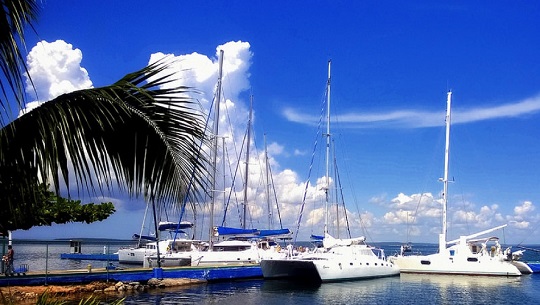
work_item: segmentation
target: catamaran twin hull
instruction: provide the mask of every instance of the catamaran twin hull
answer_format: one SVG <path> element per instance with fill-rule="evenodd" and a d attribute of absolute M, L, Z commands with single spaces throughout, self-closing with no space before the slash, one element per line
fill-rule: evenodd
<path fill-rule="evenodd" d="M 278 260 L 261 260 L 261 267 L 264 279 L 287 279 L 285 278 L 317 283 L 367 279 L 399 275 L 399 270 L 392 264 L 388 262 L 380 263 L 361 263 L 357 261 L 348 262 L 344 261 L 319 259 L 312 260 L 300 259 L 282 259 Z"/>
<path fill-rule="evenodd" d="M 485 257 L 459 257 L 453 258 L 447 255 L 433 254 L 434 255 L 418 256 L 417 255 L 392 257 L 388 259 L 398 266 L 402 273 L 450 274 L 469 275 L 509 276 L 519 276 L 522 274 L 516 266 L 509 262 L 492 259 Z"/>

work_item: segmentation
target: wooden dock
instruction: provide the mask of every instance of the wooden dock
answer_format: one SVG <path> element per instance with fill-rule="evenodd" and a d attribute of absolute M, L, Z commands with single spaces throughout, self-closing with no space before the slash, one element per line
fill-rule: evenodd
<path fill-rule="evenodd" d="M 146 268 L 132 268 L 120 269 L 98 268 L 89 270 L 85 269 L 69 270 L 58 270 L 46 272 L 28 272 L 24 274 L 8 276 L 4 275 L 0 276 L 0 287 L 13 286 L 24 286 L 57 284 L 78 284 L 99 281 L 145 282 L 152 278 L 185 278 L 212 281 L 221 281 L 243 279 L 262 278 L 262 272 L 259 264 L 251 265 L 239 265 L 217 266 L 194 267 L 190 266 L 180 267 Z"/>

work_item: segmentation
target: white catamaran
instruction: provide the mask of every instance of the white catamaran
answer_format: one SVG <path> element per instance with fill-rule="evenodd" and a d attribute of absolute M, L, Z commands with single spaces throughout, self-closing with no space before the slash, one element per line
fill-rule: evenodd
<path fill-rule="evenodd" d="M 387 260 L 382 249 L 376 249 L 366 244 L 364 237 L 341 239 L 334 238 L 328 233 L 329 193 L 328 195 L 330 181 L 329 176 L 330 130 L 330 74 L 331 62 L 328 61 L 328 76 L 326 98 L 327 107 L 326 176 L 326 185 L 325 189 L 326 197 L 324 236 L 322 242 L 322 248 L 317 248 L 314 252 L 303 253 L 297 256 L 292 256 L 292 250 L 288 257 L 279 259 L 261 259 L 262 274 L 265 279 L 282 278 L 292 278 L 315 283 L 363 279 L 393 276 L 399 274 L 399 268 Z"/>
<path fill-rule="evenodd" d="M 463 275 L 518 276 L 524 273 L 533 273 L 526 263 L 512 260 L 511 248 L 503 250 L 499 242 L 499 238 L 491 236 L 479 238 L 507 226 L 503 225 L 477 233 L 466 236 L 460 236 L 457 240 L 447 241 L 447 214 L 448 192 L 449 145 L 450 135 L 451 107 L 451 90 L 447 94 L 446 131 L 445 164 L 443 182 L 443 190 L 442 231 L 439 235 L 439 246 L 438 253 L 427 255 L 407 255 L 403 251 L 398 255 L 389 258 L 389 260 L 398 266 L 403 273 L 461 274 Z"/>

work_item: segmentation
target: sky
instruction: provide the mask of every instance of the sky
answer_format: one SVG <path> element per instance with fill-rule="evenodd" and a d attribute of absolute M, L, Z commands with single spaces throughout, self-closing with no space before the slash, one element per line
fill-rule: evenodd
<path fill-rule="evenodd" d="M 331 59 L 331 135 L 347 214 L 339 213 L 341 230 L 348 220 L 353 236 L 365 235 L 371 242 L 437 242 L 441 229 L 443 157 L 447 91 L 452 90 L 452 117 L 448 203 L 448 236 L 452 239 L 508 223 L 504 231 L 494 233 L 506 244 L 540 244 L 540 122 L 540 22 L 540 3 L 531 1 L 463 1 L 158 1 L 41 1 L 42 13 L 35 27 L 37 34 L 29 33 L 27 62 L 38 96 L 29 87 L 30 107 L 72 90 L 108 85 L 166 55 L 178 59 L 171 69 L 178 73 L 178 84 L 193 86 L 201 92 L 194 96 L 209 113 L 218 77 L 218 50 L 224 50 L 220 137 L 225 137 L 228 157 L 219 158 L 234 170 L 247 126 L 250 98 L 253 102 L 253 125 L 249 169 L 249 224 L 260 229 L 270 226 L 267 207 L 264 156 L 265 146 L 270 160 L 273 184 L 283 225 L 298 234 L 298 240 L 307 240 L 310 234 L 321 234 L 324 220 L 325 131 L 318 131 L 328 72 L 327 64 Z M 115 192 L 102 198 L 83 198 L 84 202 L 112 201 L 118 211 L 108 219 L 94 224 L 65 224 L 13 232 L 13 237 L 45 239 L 84 237 L 128 239 L 142 229 L 145 201 Z M 238 226 L 238 204 L 230 203 L 226 225 Z M 242 202 L 244 161 L 233 189 Z M 229 190 L 233 174 L 217 172 L 222 188 Z M 221 222 L 224 208 L 222 198 L 216 205 L 215 225 Z M 329 227 L 335 236 L 337 225 L 335 216 L 329 216 Z M 337 178 L 332 178 L 331 190 L 337 189 Z M 272 219 L 276 225 L 277 209 L 272 208 Z M 197 230 L 203 239 L 206 231 L 204 226 Z M 302 205 L 302 224 L 297 226 Z M 208 217 L 199 216 L 198 220 L 208 222 Z M 206 212 L 210 205 L 199 203 Z"/>

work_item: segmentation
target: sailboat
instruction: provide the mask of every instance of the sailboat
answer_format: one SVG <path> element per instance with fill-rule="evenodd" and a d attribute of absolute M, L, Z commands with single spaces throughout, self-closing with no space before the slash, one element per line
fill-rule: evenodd
<path fill-rule="evenodd" d="M 443 190 L 442 231 L 439 235 L 439 246 L 438 253 L 427 255 L 407 255 L 403 252 L 390 258 L 390 261 L 397 265 L 403 273 L 422 273 L 445 274 L 478 275 L 503 276 L 519 276 L 523 273 L 533 273 L 525 263 L 512 260 L 511 248 L 502 249 L 498 237 L 491 236 L 480 238 L 497 230 L 504 228 L 507 224 L 466 236 L 461 236 L 456 240 L 447 241 L 447 214 L 448 192 L 449 147 L 451 116 L 451 100 L 452 94 L 450 90 L 447 94 L 446 129 L 446 139 L 445 154 L 444 177 L 440 179 L 443 183 Z"/>
<path fill-rule="evenodd" d="M 247 133 L 246 158 L 243 215 L 242 228 L 236 228 L 220 226 L 213 227 L 213 231 L 211 237 L 210 247 L 205 251 L 197 251 L 192 254 L 192 266 L 215 265 L 231 265 L 229 264 L 242 265 L 259 264 L 261 259 L 267 257 L 284 257 L 284 254 L 279 252 L 280 246 L 269 237 L 276 236 L 286 236 L 290 234 L 289 229 L 271 230 L 266 230 L 250 229 L 246 228 L 246 219 L 248 195 L 249 157 L 250 139 L 252 116 L 252 101 L 251 99 Z M 225 238 L 226 239 L 213 243 L 212 238 Z"/>
<path fill-rule="evenodd" d="M 182 221 L 178 223 L 167 221 L 163 221 L 159 222 L 156 228 L 158 233 L 150 235 L 144 235 L 143 232 L 145 225 L 148 212 L 149 204 L 147 204 L 139 234 L 133 234 L 133 239 L 137 241 L 137 245 L 130 247 L 122 247 L 117 252 L 119 260 L 119 263 L 124 264 L 145 265 L 145 256 L 157 256 L 158 248 L 161 254 L 165 253 L 169 250 L 173 249 L 178 250 L 181 248 L 185 248 L 179 240 L 175 240 L 172 235 L 176 235 L 178 233 L 183 233 L 183 230 L 193 228 L 193 223 L 185 221 Z M 183 264 L 187 264 L 188 262 L 184 260 Z"/>
<path fill-rule="evenodd" d="M 322 239 L 322 247 L 310 252 L 294 255 L 291 246 L 288 246 L 289 254 L 286 258 L 274 259 L 261 259 L 261 266 L 264 279 L 273 279 L 282 278 L 299 279 L 305 282 L 312 282 L 317 283 L 375 278 L 392 276 L 400 274 L 397 266 L 387 260 L 382 249 L 377 249 L 366 244 L 365 237 L 343 239 L 335 238 L 328 233 L 329 196 L 328 192 L 329 186 L 330 120 L 330 100 L 331 60 L 328 64 L 327 98 L 326 169 L 326 185 L 325 189 L 326 197 L 324 235 Z"/>

